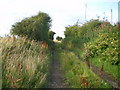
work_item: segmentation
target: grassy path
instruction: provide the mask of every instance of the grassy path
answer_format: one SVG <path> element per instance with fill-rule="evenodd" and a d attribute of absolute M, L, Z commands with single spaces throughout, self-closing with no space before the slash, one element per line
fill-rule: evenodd
<path fill-rule="evenodd" d="M 64 77 L 62 76 L 64 76 L 61 70 L 60 71 L 60 66 L 58 61 L 57 58 L 57 51 L 53 50 L 52 53 L 52 61 L 50 69 L 50 74 L 48 80 L 48 85 L 47 83 L 49 89 L 50 88 L 68 88 L 69 87 L 64 81 Z"/>

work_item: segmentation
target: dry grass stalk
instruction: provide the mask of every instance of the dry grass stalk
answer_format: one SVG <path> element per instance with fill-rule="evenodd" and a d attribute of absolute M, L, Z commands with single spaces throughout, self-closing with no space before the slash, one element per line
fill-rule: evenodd
<path fill-rule="evenodd" d="M 10 79 L 11 87 L 14 88 L 15 88 L 14 83 L 14 81 L 12 75 L 10 75 Z"/>
<path fill-rule="evenodd" d="M 84 76 L 80 77 L 80 83 L 83 87 L 88 88 L 89 87 L 89 83 L 86 78 L 87 77 L 82 77 Z"/>
<path fill-rule="evenodd" d="M 104 67 L 104 63 L 100 69 L 99 74 L 102 79 L 102 77 Z"/>

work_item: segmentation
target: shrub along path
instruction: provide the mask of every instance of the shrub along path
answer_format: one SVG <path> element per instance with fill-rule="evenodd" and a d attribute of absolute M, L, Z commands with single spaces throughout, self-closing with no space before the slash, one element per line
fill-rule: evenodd
<path fill-rule="evenodd" d="M 113 88 L 119 88 L 120 89 L 120 81 L 115 79 L 116 79 L 104 71 L 104 67 L 103 68 L 101 67 L 101 68 L 99 68 L 87 61 L 86 61 L 85 62 L 92 71 L 99 76 L 104 80 L 110 84 Z M 79 55 L 75 54 L 78 57 L 79 60 L 84 61 Z M 103 70 L 102 69 L 103 69 Z M 102 71 L 101 70 L 102 70 Z"/>
<path fill-rule="evenodd" d="M 60 69 L 59 61 L 57 59 L 57 51 L 53 50 L 52 53 L 52 61 L 50 69 L 50 74 L 48 78 L 48 80 L 47 87 L 50 88 L 68 88 L 69 87 L 64 81 L 65 79 L 63 74 L 61 70 Z"/>

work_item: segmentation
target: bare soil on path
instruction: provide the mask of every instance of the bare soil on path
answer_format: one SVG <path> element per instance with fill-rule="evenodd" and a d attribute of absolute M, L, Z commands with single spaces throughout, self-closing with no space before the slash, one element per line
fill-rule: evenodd
<path fill-rule="evenodd" d="M 50 68 L 50 74 L 48 78 L 48 80 L 47 87 L 50 88 L 68 88 L 69 86 L 69 85 L 65 83 L 65 80 L 63 72 L 60 70 L 60 65 L 58 60 L 56 59 L 58 58 L 57 55 L 57 51 L 53 50 L 52 53 L 52 62 Z"/>

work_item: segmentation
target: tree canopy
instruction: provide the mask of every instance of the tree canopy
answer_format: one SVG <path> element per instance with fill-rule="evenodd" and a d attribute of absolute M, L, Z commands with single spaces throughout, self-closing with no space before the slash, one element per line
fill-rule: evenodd
<path fill-rule="evenodd" d="M 54 39 L 54 36 L 56 33 L 52 31 L 49 31 L 48 36 L 49 34 L 49 39 L 52 40 Z"/>
<path fill-rule="evenodd" d="M 27 18 L 23 19 L 21 22 L 18 22 L 13 25 L 12 24 L 11 33 L 13 35 L 17 35 L 21 37 L 25 37 L 24 36 L 28 38 L 28 39 L 40 41 L 47 41 L 49 37 L 48 38 L 48 34 L 51 24 L 51 19 L 49 15 L 45 13 L 41 12 L 40 11 L 37 15 Z"/>
<path fill-rule="evenodd" d="M 59 36 L 58 37 L 57 35 L 56 40 L 61 41 L 63 38 Z"/>

